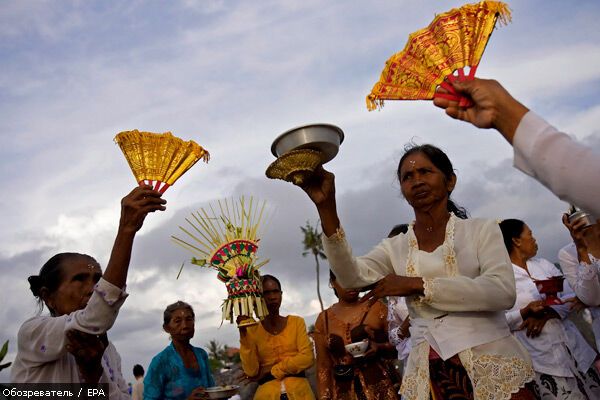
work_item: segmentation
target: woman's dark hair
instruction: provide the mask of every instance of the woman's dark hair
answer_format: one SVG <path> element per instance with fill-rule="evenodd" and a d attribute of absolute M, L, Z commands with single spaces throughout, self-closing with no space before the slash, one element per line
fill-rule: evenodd
<path fill-rule="evenodd" d="M 270 280 L 274 281 L 277 285 L 280 291 L 281 290 L 282 290 L 281 284 L 279 280 L 275 277 L 271 275 L 267 274 L 261 276 L 261 282 L 263 285 L 265 281 Z"/>
<path fill-rule="evenodd" d="M 519 237 L 523 232 L 525 227 L 525 223 L 521 220 L 515 219 L 506 219 L 501 221 L 499 225 L 503 236 L 504 243 L 509 254 L 511 253 L 514 247 L 513 239 Z"/>
<path fill-rule="evenodd" d="M 335 282 L 337 279 L 336 275 L 335 275 L 331 269 L 329 271 L 330 280 L 330 284 L 331 282 Z M 331 287 L 333 290 L 335 296 L 339 299 L 339 295 L 338 295 L 337 291 L 333 285 L 331 285 Z"/>
<path fill-rule="evenodd" d="M 401 233 L 406 234 L 408 230 L 408 224 L 397 224 L 399 225 L 395 225 L 388 234 L 387 238 L 391 238 L 396 236 Z"/>
<path fill-rule="evenodd" d="M 174 303 L 167 306 L 163 314 L 163 326 L 165 326 L 169 324 L 172 318 L 173 314 L 176 310 L 185 309 L 189 310 L 194 318 L 195 314 L 193 310 L 192 306 L 185 302 L 181 301 L 178 301 Z"/>
<path fill-rule="evenodd" d="M 48 294 L 54 293 L 58 288 L 62 282 L 63 278 L 63 273 L 62 269 L 64 262 L 70 259 L 78 257 L 83 257 L 88 259 L 90 263 L 98 264 L 96 260 L 89 255 L 71 252 L 57 254 L 50 258 L 42 267 L 38 275 L 33 275 L 28 277 L 28 281 L 30 285 L 30 290 L 37 299 L 39 309 L 38 313 L 43 312 L 44 300 L 41 295 L 41 291 L 44 287 L 48 290 Z M 54 310 L 49 308 L 50 314 L 54 316 Z"/>
<path fill-rule="evenodd" d="M 417 145 L 413 144 L 409 144 L 405 146 L 405 151 L 398 164 L 397 173 L 398 180 L 401 181 L 401 167 L 406 157 L 415 153 L 422 153 L 442 172 L 447 180 L 449 180 L 456 176 L 451 162 L 446 154 L 439 148 L 430 144 Z M 451 191 L 448 194 L 448 202 L 447 206 L 448 210 L 453 213 L 459 218 L 464 219 L 468 219 L 468 213 L 466 209 L 457 205 L 450 197 Z"/>

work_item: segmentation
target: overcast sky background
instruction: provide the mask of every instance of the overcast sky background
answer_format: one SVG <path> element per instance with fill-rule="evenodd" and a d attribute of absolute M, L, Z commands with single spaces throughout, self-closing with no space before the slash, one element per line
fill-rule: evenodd
<path fill-rule="evenodd" d="M 170 131 L 184 139 L 194 139 L 211 152 L 211 163 L 197 165 L 167 192 L 168 211 L 150 216 L 136 240 L 128 286 L 129 296 L 110 335 L 122 357 L 125 378 L 132 379 L 131 368 L 136 362 L 144 365 L 169 342 L 160 322 L 165 306 L 179 299 L 193 304 L 197 317 L 195 344 L 203 346 L 212 339 L 237 347 L 237 330 L 229 324 L 220 325 L 220 303 L 227 293 L 214 272 L 187 265 L 179 281 L 175 279 L 179 266 L 192 255 L 168 240 L 190 212 L 220 198 L 246 194 L 268 200 L 272 214 L 258 253 L 271 261 L 262 271 L 281 277 L 284 291 L 283 312 L 309 316 L 309 324 L 318 310 L 313 259 L 302 257 L 300 225 L 318 220 L 316 211 L 304 193 L 287 183 L 266 179 L 263 172 L 271 161 L 270 142 L 284 130 L 307 123 L 324 122 L 339 125 L 347 135 L 337 157 L 326 166 L 336 174 L 340 217 L 357 255 L 379 242 L 394 224 L 412 220 L 413 215 L 401 197 L 395 177 L 395 167 L 406 142 L 433 143 L 446 150 L 456 169 L 459 181 L 453 197 L 475 217 L 524 219 L 534 231 L 540 246 L 540 255 L 555 262 L 557 250 L 569 240 L 559 216 L 568 207 L 536 182 L 512 168 L 512 148 L 494 131 L 480 131 L 447 117 L 429 102 L 388 102 L 382 111 L 368 112 L 364 100 L 381 73 L 386 59 L 404 47 L 408 34 L 427 25 L 436 14 L 463 4 L 459 1 L 408 0 L 372 1 L 103 1 L 35 1 L 13 0 L 0 3 L 0 172 L 3 177 L 3 227 L 0 233 L 0 342 L 10 338 L 9 361 L 15 357 L 17 331 L 22 322 L 35 314 L 36 306 L 26 280 L 53 254 L 64 251 L 90 253 L 105 267 L 118 221 L 120 200 L 136 183 L 113 137 L 122 130 Z M 493 33 L 477 75 L 497 79 L 523 102 L 555 125 L 600 150 L 600 67 L 600 3 L 596 1 L 512 1 L 513 22 Z M 322 290 L 327 307 L 333 302 L 325 265 L 322 271 Z M 8 381 L 8 371 L 3 371 L 0 381 Z"/>

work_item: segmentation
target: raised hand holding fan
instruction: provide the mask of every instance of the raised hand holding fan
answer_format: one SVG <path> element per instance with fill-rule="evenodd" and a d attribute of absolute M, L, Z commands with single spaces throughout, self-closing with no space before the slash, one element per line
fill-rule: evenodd
<path fill-rule="evenodd" d="M 498 18 L 505 24 L 510 20 L 510 10 L 506 4 L 498 1 L 482 1 L 474 4 L 468 4 L 436 16 L 429 26 L 411 34 L 404 49 L 387 60 L 379 80 L 367 97 L 367 107 L 370 111 L 383 106 L 385 100 L 430 100 L 436 97 L 442 97 L 459 102 L 461 107 L 470 107 L 470 99 L 460 96 L 448 82 L 469 80 L 473 79 L 484 51 Z M 448 93 L 435 92 L 439 85 Z M 468 66 L 469 72 L 464 72 Z"/>
<path fill-rule="evenodd" d="M 114 139 L 121 149 L 139 185 L 146 184 L 154 186 L 154 190 L 164 193 L 175 181 L 195 164 L 198 160 L 202 159 L 207 163 L 210 157 L 209 153 L 194 141 L 184 141 L 168 132 L 164 133 L 141 132 L 137 130 L 120 132 Z"/>

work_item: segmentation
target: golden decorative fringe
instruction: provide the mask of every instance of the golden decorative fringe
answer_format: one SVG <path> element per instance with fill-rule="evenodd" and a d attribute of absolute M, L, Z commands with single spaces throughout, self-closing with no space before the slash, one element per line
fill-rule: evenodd
<path fill-rule="evenodd" d="M 222 307 L 222 320 L 229 320 L 231 323 L 238 315 L 251 316 L 254 314 L 261 320 L 268 314 L 266 304 L 263 298 L 259 298 L 252 296 L 246 296 L 248 297 L 228 298 L 223 301 Z"/>

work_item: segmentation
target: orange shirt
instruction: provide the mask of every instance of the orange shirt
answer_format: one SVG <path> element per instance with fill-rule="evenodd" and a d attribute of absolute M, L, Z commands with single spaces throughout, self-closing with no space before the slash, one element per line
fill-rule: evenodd
<path fill-rule="evenodd" d="M 265 330 L 260 323 L 246 328 L 246 333 L 240 340 L 240 355 L 244 372 L 250 377 L 258 376 L 261 367 L 271 366 L 271 373 L 276 379 L 270 381 L 259 386 L 253 398 L 263 400 L 279 400 L 282 380 L 290 400 L 309 400 L 314 399 L 314 395 L 306 378 L 287 376 L 298 374 L 310 367 L 314 363 L 313 349 L 308 337 L 304 320 L 300 317 L 289 315 L 284 330 L 275 336 Z"/>

